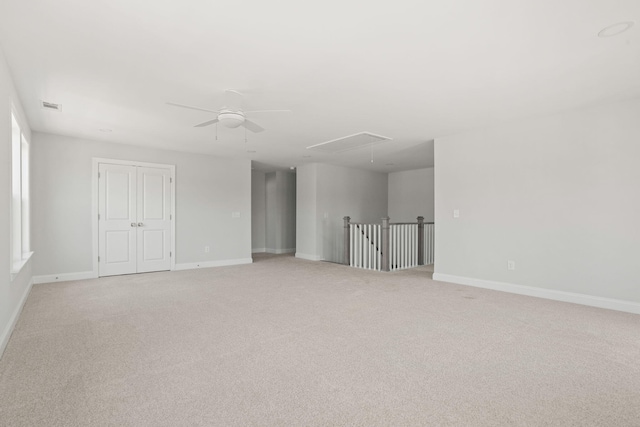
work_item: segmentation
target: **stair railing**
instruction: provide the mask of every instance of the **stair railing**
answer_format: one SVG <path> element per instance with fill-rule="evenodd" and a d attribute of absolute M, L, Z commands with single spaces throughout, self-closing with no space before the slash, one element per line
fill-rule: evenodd
<path fill-rule="evenodd" d="M 424 223 L 424 216 L 417 217 L 417 223 L 390 223 L 390 217 L 384 217 L 381 224 L 352 223 L 350 216 L 344 216 L 344 264 L 356 267 L 381 271 L 392 271 L 433 263 L 434 223 Z"/>

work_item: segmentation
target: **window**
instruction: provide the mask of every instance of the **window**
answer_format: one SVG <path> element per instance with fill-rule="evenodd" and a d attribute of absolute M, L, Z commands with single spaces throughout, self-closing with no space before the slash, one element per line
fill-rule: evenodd
<path fill-rule="evenodd" d="M 29 258 L 31 254 L 30 247 L 29 171 L 29 145 L 22 131 L 14 113 L 12 111 L 11 178 L 11 265 L 11 274 L 17 274 Z"/>

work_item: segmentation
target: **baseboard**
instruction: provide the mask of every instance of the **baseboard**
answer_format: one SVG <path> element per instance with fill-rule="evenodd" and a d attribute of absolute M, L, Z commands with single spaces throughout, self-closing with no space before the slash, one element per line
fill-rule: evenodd
<path fill-rule="evenodd" d="M 614 310 L 636 314 L 640 314 L 640 303 L 576 293 L 506 283 L 438 273 L 433 273 L 433 280 L 441 281 L 482 288 L 547 299 L 584 305 Z"/>
<path fill-rule="evenodd" d="M 41 275 L 33 276 L 33 283 L 35 284 L 48 283 L 90 279 L 97 278 L 97 275 L 91 271 L 86 272 L 66 273 L 59 274 Z"/>
<path fill-rule="evenodd" d="M 266 252 L 266 248 L 253 248 L 252 251 L 252 253 L 262 253 Z"/>
<path fill-rule="evenodd" d="M 295 255 L 296 258 L 299 258 L 312 261 L 322 261 L 323 259 L 321 256 L 306 254 L 298 252 L 296 252 Z"/>
<path fill-rule="evenodd" d="M 7 325 L 2 333 L 0 337 L 0 360 L 4 352 L 21 313 L 25 303 L 34 283 L 33 278 L 29 282 L 29 283 L 24 292 Z"/>
<path fill-rule="evenodd" d="M 253 262 L 252 258 L 245 258 L 243 259 L 220 260 L 216 261 L 207 261 L 192 263 L 181 263 L 175 265 L 175 271 L 185 270 L 216 267 L 237 265 L 246 264 L 250 264 Z"/>
<path fill-rule="evenodd" d="M 275 254 L 295 253 L 295 248 L 281 249 L 279 249 L 265 248 L 264 252 Z"/>

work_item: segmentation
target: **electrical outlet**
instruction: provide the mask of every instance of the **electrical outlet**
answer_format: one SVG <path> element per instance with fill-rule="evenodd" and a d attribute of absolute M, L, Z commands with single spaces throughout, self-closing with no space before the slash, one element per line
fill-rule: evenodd
<path fill-rule="evenodd" d="M 510 270 L 515 270 L 515 261 L 511 260 L 508 260 L 507 265 L 507 269 Z"/>
<path fill-rule="evenodd" d="M 460 213 L 459 209 L 454 209 L 453 212 L 453 217 L 455 218 L 459 218 L 460 214 Z"/>
<path fill-rule="evenodd" d="M 205 246 L 204 249 L 205 253 L 209 253 L 210 251 L 210 246 Z"/>
<path fill-rule="evenodd" d="M 240 218 L 241 215 L 240 212 L 232 212 L 232 218 Z"/>

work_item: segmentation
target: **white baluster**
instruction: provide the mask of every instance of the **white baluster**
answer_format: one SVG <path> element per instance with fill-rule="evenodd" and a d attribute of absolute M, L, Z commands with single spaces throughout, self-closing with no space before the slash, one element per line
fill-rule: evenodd
<path fill-rule="evenodd" d="M 358 263 L 357 258 L 358 236 L 358 232 L 357 225 L 353 225 L 353 244 L 352 251 L 353 263 L 354 267 L 357 267 Z"/>
<path fill-rule="evenodd" d="M 414 241 L 413 227 L 412 225 L 408 225 L 407 227 L 408 231 L 408 245 L 409 259 L 408 266 L 409 268 L 414 266 L 413 261 L 414 249 L 413 245 Z"/>
<path fill-rule="evenodd" d="M 363 229 L 363 225 L 360 225 L 360 229 L 358 234 L 359 242 L 359 252 L 358 257 L 359 267 L 362 268 L 363 266 L 363 252 L 362 242 L 363 240 L 363 232 L 362 234 Z"/>
<path fill-rule="evenodd" d="M 368 236 L 368 224 L 364 226 L 365 232 L 363 244 L 363 256 L 364 254 L 363 261 L 363 266 L 366 270 L 367 269 L 369 268 L 368 264 L 368 260 L 369 248 L 367 234 Z"/>
<path fill-rule="evenodd" d="M 408 227 L 409 233 L 409 260 L 408 267 L 412 267 L 415 265 L 414 262 L 414 254 L 415 250 L 414 245 L 414 240 L 415 236 L 414 234 L 413 225 L 409 225 Z"/>
<path fill-rule="evenodd" d="M 402 269 L 406 268 L 407 258 L 407 234 L 406 225 L 402 225 L 401 243 L 402 247 L 402 258 L 401 267 Z"/>
<path fill-rule="evenodd" d="M 360 226 L 358 226 L 356 232 L 356 237 L 357 241 L 356 246 L 357 250 L 356 255 L 356 267 L 361 267 L 361 231 Z"/>
<path fill-rule="evenodd" d="M 353 259 L 354 259 L 353 255 L 355 248 L 355 244 L 353 236 L 353 232 L 354 226 L 353 224 L 349 224 L 349 231 L 350 251 L 350 257 L 349 264 L 350 266 L 354 266 L 354 264 Z"/>
<path fill-rule="evenodd" d="M 413 226 L 413 228 L 414 232 L 410 234 L 413 236 L 413 266 L 416 267 L 418 266 L 418 245 L 419 241 L 418 236 L 418 224 L 417 224 Z"/>
<path fill-rule="evenodd" d="M 375 228 L 376 232 L 376 238 L 375 242 L 376 250 L 376 261 L 375 268 L 376 270 L 380 270 L 380 262 L 381 264 L 380 255 L 380 226 L 376 224 Z"/>
<path fill-rule="evenodd" d="M 372 263 L 372 249 L 373 229 L 372 224 L 369 224 L 368 227 L 369 233 L 369 237 L 370 237 L 367 244 L 368 250 L 368 268 L 371 269 L 373 268 Z"/>
<path fill-rule="evenodd" d="M 389 248 L 390 270 L 392 271 L 394 270 L 395 262 L 395 227 L 394 225 L 390 225 L 390 243 Z"/>
<path fill-rule="evenodd" d="M 396 225 L 394 228 L 394 270 L 398 268 L 399 259 L 399 255 L 400 255 L 398 242 L 399 238 L 399 227 Z"/>
<path fill-rule="evenodd" d="M 402 268 L 401 267 L 402 254 L 401 245 L 401 239 L 402 231 L 401 226 L 396 226 L 396 243 L 395 247 L 396 253 L 396 269 Z"/>

